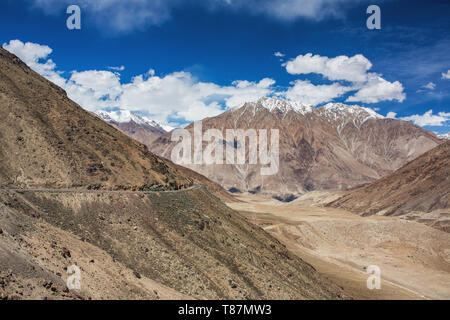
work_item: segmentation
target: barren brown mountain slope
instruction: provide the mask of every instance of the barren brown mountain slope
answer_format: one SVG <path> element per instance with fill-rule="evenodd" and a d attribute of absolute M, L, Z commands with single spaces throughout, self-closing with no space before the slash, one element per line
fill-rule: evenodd
<path fill-rule="evenodd" d="M 340 207 L 362 215 L 408 215 L 412 218 L 416 218 L 435 227 L 450 231 L 450 224 L 448 218 L 450 214 L 450 140 L 442 144 L 409 163 L 392 174 L 366 186 L 350 191 L 342 197 L 332 202 L 327 206 Z M 433 213 L 438 216 L 433 218 Z"/>
<path fill-rule="evenodd" d="M 260 228 L 255 226 L 220 202 L 204 188 L 161 193 L 90 191 L 42 191 L 0 192 L 1 201 L 8 204 L 0 206 L 0 219 L 10 220 L 15 216 L 28 221 L 7 225 L 0 237 L 0 244 L 14 243 L 26 256 L 23 262 L 11 257 L 17 255 L 13 250 L 0 253 L 0 262 L 3 270 L 11 270 L 15 277 L 25 279 L 44 279 L 57 284 L 66 277 L 64 267 L 75 264 L 91 265 L 90 269 L 82 272 L 86 290 L 82 297 L 108 298 L 98 288 L 104 287 L 108 295 L 132 298 L 152 298 L 152 290 L 148 291 L 146 285 L 142 290 L 132 289 L 140 283 L 137 279 L 114 294 L 113 287 L 127 282 L 130 271 L 152 281 L 153 285 L 173 290 L 181 295 L 202 299 L 334 299 L 342 297 L 341 291 L 321 276 L 310 266 L 292 254 L 280 243 Z M 110 275 L 118 270 L 125 270 L 112 275 L 117 278 L 109 284 L 107 274 L 94 268 L 110 267 Z M 70 251 L 72 257 L 65 259 L 61 258 L 64 246 Z M 60 239 L 42 235 L 48 232 L 59 234 Z M 35 270 L 44 271 L 52 276 L 36 274 Z M 101 279 L 95 288 L 94 279 Z M 17 269 L 16 264 L 24 265 Z"/>
<path fill-rule="evenodd" d="M 280 145 L 280 168 L 277 174 L 263 177 L 260 173 L 261 165 L 246 165 L 187 165 L 192 169 L 202 174 L 221 185 L 226 189 L 231 189 L 276 195 L 302 194 L 311 190 L 344 189 L 374 181 L 391 172 L 442 142 L 434 134 L 418 127 L 409 122 L 385 118 L 368 109 L 357 106 L 348 106 L 341 104 L 331 104 L 318 108 L 276 99 L 263 98 L 256 102 L 244 104 L 241 108 L 231 109 L 216 117 L 204 119 L 202 123 L 204 133 L 207 129 L 219 129 L 226 140 L 226 129 L 279 129 Z M 151 145 L 150 150 L 166 158 L 170 158 L 172 149 L 178 142 L 171 142 L 171 133 L 167 133 L 158 139 Z M 186 128 L 193 133 L 193 124 Z M 226 141 L 228 145 L 234 141 Z"/>
<path fill-rule="evenodd" d="M 197 185 L 184 189 L 195 181 L 207 181 L 197 174 L 190 177 L 190 170 L 178 171 L 176 166 L 151 154 L 145 147 L 84 110 L 68 99 L 63 91 L 29 69 L 16 57 L 0 49 L 0 113 L 5 120 L 0 127 L 0 137 L 3 143 L 0 152 L 0 284 L 0 296 L 8 298 L 89 298 L 146 299 L 190 297 L 200 299 L 337 299 L 345 297 L 341 289 L 316 272 L 313 267 L 289 252 L 281 243 L 225 205 L 205 188 Z M 67 292 L 64 281 L 67 277 L 66 268 L 74 264 L 81 267 L 82 292 Z"/>
<path fill-rule="evenodd" d="M 189 186 L 192 180 L 181 174 L 171 165 L 149 152 L 145 146 L 130 138 L 81 108 L 67 97 L 65 92 L 30 69 L 19 59 L 0 47 L 0 116 L 2 120 L 0 124 L 0 137 L 2 144 L 0 151 L 0 185 L 10 185 L 26 187 L 58 187 L 135 188 L 133 189 L 156 187 L 174 189 Z"/>

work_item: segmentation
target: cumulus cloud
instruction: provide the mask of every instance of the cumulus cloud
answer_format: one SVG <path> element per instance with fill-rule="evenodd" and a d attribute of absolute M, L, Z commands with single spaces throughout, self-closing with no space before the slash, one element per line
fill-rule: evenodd
<path fill-rule="evenodd" d="M 349 97 L 346 101 L 351 102 L 377 103 L 381 101 L 391 101 L 396 100 L 402 103 L 406 97 L 406 94 L 402 91 L 404 90 L 403 86 L 399 81 L 391 82 L 387 81 L 376 74 L 369 74 L 369 78 L 367 82 L 363 84 L 361 88 L 354 95 Z"/>
<path fill-rule="evenodd" d="M 66 90 L 70 98 L 85 108 L 92 111 L 102 108 L 118 106 L 122 91 L 120 80 L 120 76 L 116 73 L 100 70 L 90 70 L 81 72 L 73 71 L 70 77 L 62 87 Z"/>
<path fill-rule="evenodd" d="M 157 76 L 155 70 L 151 69 L 144 74 L 135 76 L 129 83 L 122 82 L 119 73 L 105 70 L 72 71 L 68 79 L 62 77 L 56 69 L 56 65 L 48 57 L 53 50 L 49 47 L 31 43 L 24 43 L 18 40 L 13 40 L 2 47 L 15 54 L 36 71 L 51 81 L 65 89 L 70 98 L 88 110 L 93 111 L 109 107 L 118 107 L 136 111 L 142 111 L 163 124 L 168 124 L 170 119 L 176 119 L 180 122 L 200 120 L 204 118 L 217 115 L 225 109 L 240 105 L 245 102 L 254 101 L 263 96 L 267 96 L 273 93 L 275 80 L 268 78 L 264 78 L 259 81 L 238 80 L 227 86 L 218 85 L 214 83 L 197 81 L 190 72 L 176 72 L 163 76 Z"/>
<path fill-rule="evenodd" d="M 450 70 L 449 70 L 446 72 L 442 73 L 442 79 L 450 79 Z"/>
<path fill-rule="evenodd" d="M 65 80 L 61 77 L 59 73 L 55 71 L 56 65 L 51 59 L 47 59 L 53 50 L 47 46 L 28 42 L 24 43 L 19 40 L 12 40 L 8 43 L 3 44 L 3 48 L 15 54 L 20 58 L 32 69 L 58 85 L 61 86 L 65 83 Z"/>
<path fill-rule="evenodd" d="M 336 83 L 329 85 L 315 85 L 308 81 L 299 80 L 292 82 L 293 86 L 289 88 L 286 92 L 280 94 L 289 100 L 298 101 L 308 104 L 315 105 L 331 101 L 336 98 L 341 96 L 352 89 L 349 88 Z"/>
<path fill-rule="evenodd" d="M 326 78 L 330 80 L 344 80 L 352 82 L 363 82 L 367 80 L 367 71 L 373 67 L 370 61 L 362 55 L 356 55 L 352 57 L 340 56 L 332 58 L 309 53 L 305 55 L 300 55 L 285 64 L 287 72 L 294 75 L 315 73 L 323 75 Z"/>
<path fill-rule="evenodd" d="M 122 106 L 129 106 L 137 110 L 144 111 L 156 117 L 169 118 L 179 118 L 189 121 L 194 121 L 220 114 L 225 108 L 229 108 L 240 105 L 247 101 L 254 101 L 263 96 L 269 95 L 273 91 L 272 86 L 275 82 L 274 80 L 265 78 L 258 82 L 244 81 L 236 81 L 228 86 L 222 86 L 208 82 L 199 82 L 188 72 L 175 72 L 163 77 L 148 74 L 135 77 L 131 83 L 122 85 L 123 91 L 120 101 Z M 222 100 L 225 105 L 220 105 Z"/>
<path fill-rule="evenodd" d="M 208 117 L 215 116 L 223 112 L 225 108 L 229 108 L 240 105 L 247 101 L 254 101 L 271 93 L 274 80 L 270 79 L 263 79 L 259 82 L 243 81 L 236 81 L 228 86 L 221 86 L 213 83 L 197 81 L 189 72 L 176 72 L 163 76 L 155 75 L 155 71 L 151 70 L 145 74 L 135 76 L 130 83 L 121 83 L 118 74 L 107 71 L 88 71 L 77 73 L 73 73 L 65 87 L 69 96 L 89 110 L 95 110 L 111 106 L 116 106 L 130 109 L 134 111 L 143 111 L 157 121 L 168 123 L 169 119 L 177 119 L 181 121 L 196 121 Z"/>
<path fill-rule="evenodd" d="M 278 51 L 274 53 L 274 56 L 279 57 L 281 58 L 285 56 L 286 55 Z"/>
<path fill-rule="evenodd" d="M 350 57 L 344 55 L 331 58 L 325 56 L 315 55 L 308 53 L 307 54 L 298 56 L 283 65 L 288 73 L 295 75 L 310 74 L 319 74 L 328 80 L 335 81 L 332 85 L 326 86 L 321 85 L 316 88 L 338 89 L 335 97 L 342 96 L 341 92 L 346 93 L 352 91 L 358 91 L 354 94 L 345 101 L 352 102 L 377 103 L 381 101 L 391 101 L 395 100 L 402 102 L 406 97 L 402 84 L 398 81 L 390 82 L 382 78 L 381 75 L 368 71 L 372 68 L 372 64 L 367 58 L 360 54 Z M 339 83 L 345 80 L 351 84 L 345 87 Z"/>
<path fill-rule="evenodd" d="M 450 113 L 440 112 L 437 114 L 433 114 L 433 110 L 429 110 L 422 115 L 418 115 L 418 114 L 406 117 L 399 118 L 406 121 L 411 121 L 415 124 L 419 126 L 441 126 L 445 125 L 446 122 L 450 121 Z"/>

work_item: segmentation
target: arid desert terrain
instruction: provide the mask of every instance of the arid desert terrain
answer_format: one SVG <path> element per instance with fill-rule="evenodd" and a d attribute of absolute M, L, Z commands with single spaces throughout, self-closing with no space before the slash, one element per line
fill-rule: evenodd
<path fill-rule="evenodd" d="M 309 263 L 318 271 L 332 280 L 356 299 L 450 299 L 450 234 L 430 227 L 424 224 L 396 217 L 375 216 L 363 217 L 341 209 L 321 207 L 320 203 L 324 198 L 327 202 L 337 196 L 331 192 L 313 192 L 290 203 L 281 203 L 273 199 L 249 195 L 243 195 L 239 197 L 240 202 L 227 203 L 230 207 L 240 212 L 253 222 L 275 237 L 300 258 Z M 380 266 L 382 283 L 380 290 L 368 290 L 366 283 L 368 276 L 365 269 L 370 265 Z"/>

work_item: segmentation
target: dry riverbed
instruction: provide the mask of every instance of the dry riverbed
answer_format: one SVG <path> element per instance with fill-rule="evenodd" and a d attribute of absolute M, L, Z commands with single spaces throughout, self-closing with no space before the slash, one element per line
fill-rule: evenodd
<path fill-rule="evenodd" d="M 251 221 L 266 230 L 284 244 L 293 252 L 312 265 L 320 272 L 342 287 L 350 295 L 357 299 L 450 299 L 450 234 L 413 221 L 409 221 L 396 217 L 386 217 L 380 216 L 362 217 L 346 211 L 332 208 L 324 208 L 319 206 L 320 199 L 331 195 L 307 196 L 290 203 L 282 203 L 278 201 L 250 195 L 243 195 L 238 197 L 241 202 L 227 203 L 232 208 L 239 211 Z M 368 276 L 365 269 L 370 265 L 380 266 L 382 283 L 381 290 L 368 290 L 366 283 Z"/>

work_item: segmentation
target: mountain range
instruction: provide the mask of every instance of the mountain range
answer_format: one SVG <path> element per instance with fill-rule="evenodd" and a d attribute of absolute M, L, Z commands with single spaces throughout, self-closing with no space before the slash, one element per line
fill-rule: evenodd
<path fill-rule="evenodd" d="M 231 109 L 218 116 L 204 119 L 202 123 L 203 131 L 210 129 L 217 129 L 225 135 L 226 129 L 268 129 L 279 129 L 279 171 L 275 175 L 265 176 L 260 175 L 261 165 L 241 164 L 208 165 L 191 164 L 185 165 L 218 183 L 226 189 L 235 192 L 247 192 L 273 195 L 281 199 L 289 199 L 309 191 L 330 189 L 343 190 L 372 182 L 394 171 L 442 142 L 435 134 L 416 126 L 410 122 L 385 118 L 369 108 L 353 105 L 346 105 L 339 103 L 331 103 L 321 107 L 315 107 L 300 103 L 271 98 L 263 98 L 255 102 L 246 103 L 240 107 Z M 149 145 L 150 150 L 165 158 L 170 158 L 172 151 L 177 142 L 171 142 L 171 133 L 166 133 Z M 194 123 L 185 128 L 193 135 Z M 225 141 L 224 144 L 235 144 L 235 141 Z"/>

